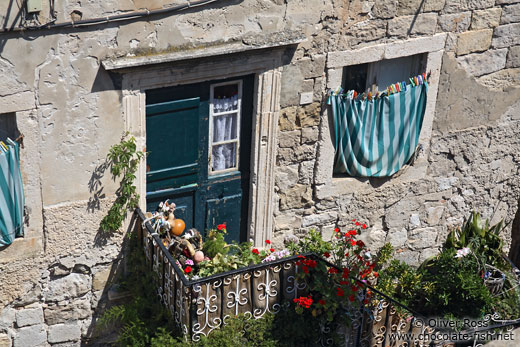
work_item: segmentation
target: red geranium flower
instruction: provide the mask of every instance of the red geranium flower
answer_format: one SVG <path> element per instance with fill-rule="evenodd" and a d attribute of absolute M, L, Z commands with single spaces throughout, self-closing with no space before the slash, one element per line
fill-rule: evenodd
<path fill-rule="evenodd" d="M 336 227 L 334 230 L 335 232 L 339 232 L 340 230 L 340 229 Z"/>
<path fill-rule="evenodd" d="M 365 245 L 363 241 L 361 240 L 359 240 L 356 242 L 357 246 L 362 247 L 366 246 Z"/>
<path fill-rule="evenodd" d="M 374 270 L 373 274 L 375 277 L 379 277 L 379 276 L 378 272 L 375 272 Z"/>
<path fill-rule="evenodd" d="M 226 224 L 225 223 L 221 223 L 223 224 L 219 224 L 217 227 L 217 231 L 218 230 L 220 231 L 226 228 Z"/>
<path fill-rule="evenodd" d="M 330 257 L 330 253 L 328 252 L 324 252 L 323 254 L 326 258 Z"/>
<path fill-rule="evenodd" d="M 348 233 L 348 234 L 353 236 L 357 235 L 357 231 L 355 230 L 350 230 Z"/>
<path fill-rule="evenodd" d="M 341 297 L 344 296 L 344 292 L 343 289 L 339 288 L 336 288 L 337 292 L 337 294 L 336 292 L 337 296 Z"/>
<path fill-rule="evenodd" d="M 319 302 L 318 303 L 324 306 L 325 306 L 325 301 L 321 299 L 317 301 Z"/>
<path fill-rule="evenodd" d="M 328 273 L 335 274 L 339 272 L 336 268 L 331 267 L 328 271 Z"/>
<path fill-rule="evenodd" d="M 270 248 L 270 252 L 274 252 L 276 250 L 274 248 Z"/>
<path fill-rule="evenodd" d="M 367 228 L 367 225 L 366 224 L 362 224 L 362 228 L 365 229 Z"/>
<path fill-rule="evenodd" d="M 266 245 L 267 244 L 271 244 L 271 241 L 267 239 L 268 240 L 265 240 Z"/>
<path fill-rule="evenodd" d="M 189 266 L 187 266 L 184 270 L 185 273 L 187 274 L 191 272 L 192 272 L 192 268 Z"/>
<path fill-rule="evenodd" d="M 256 254 L 257 256 L 259 253 L 258 249 L 254 248 L 253 250 L 252 248 L 252 253 Z"/>
<path fill-rule="evenodd" d="M 360 223 L 356 221 L 355 224 L 356 226 L 360 226 L 361 224 Z"/>
<path fill-rule="evenodd" d="M 355 296 L 354 295 L 350 295 L 349 298 L 349 299 L 352 303 L 355 299 Z"/>

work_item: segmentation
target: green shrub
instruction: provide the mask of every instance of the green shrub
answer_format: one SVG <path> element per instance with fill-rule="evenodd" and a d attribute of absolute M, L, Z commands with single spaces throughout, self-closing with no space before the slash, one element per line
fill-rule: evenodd
<path fill-rule="evenodd" d="M 451 316 L 458 318 L 470 317 L 478 318 L 493 311 L 494 298 L 485 286 L 481 276 L 482 266 L 472 254 L 463 257 L 455 258 L 456 252 L 452 248 L 442 252 L 435 258 L 422 264 L 421 268 L 424 272 L 422 276 L 422 289 L 419 293 L 420 297 L 416 309 L 426 315 L 442 317 Z"/>

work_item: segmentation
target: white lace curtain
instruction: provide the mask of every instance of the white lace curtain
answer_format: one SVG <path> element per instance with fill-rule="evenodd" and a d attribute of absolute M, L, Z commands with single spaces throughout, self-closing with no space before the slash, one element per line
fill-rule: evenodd
<path fill-rule="evenodd" d="M 222 115 L 213 117 L 213 143 L 237 139 L 237 113 Z M 217 145 L 213 145 L 212 152 L 213 163 L 212 164 L 212 170 L 217 171 L 235 167 L 236 165 L 236 150 L 237 142 L 236 142 Z"/>

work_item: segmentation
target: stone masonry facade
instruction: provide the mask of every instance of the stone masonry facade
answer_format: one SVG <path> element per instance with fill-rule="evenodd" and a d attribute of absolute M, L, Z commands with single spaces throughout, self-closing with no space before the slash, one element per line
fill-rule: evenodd
<path fill-rule="evenodd" d="M 106 305 L 118 297 L 113 284 L 124 269 L 125 233 L 107 235 L 99 231 L 99 224 L 112 202 L 117 185 L 106 170 L 106 155 L 111 145 L 118 142 L 128 123 L 120 74 L 103 70 L 102 63 L 108 59 L 157 56 L 199 49 L 211 49 L 255 37 L 259 38 L 254 45 L 260 46 L 263 38 L 286 32 L 300 32 L 306 40 L 283 49 L 282 64 L 273 76 L 280 72 L 280 89 L 269 117 L 277 119 L 272 176 L 266 176 L 273 188 L 271 239 L 279 246 L 289 234 L 301 235 L 313 228 L 329 238 L 335 227 L 345 227 L 355 218 L 368 224 L 370 230 L 361 236 L 374 251 L 388 241 L 396 248 L 396 257 L 414 265 L 437 252 L 449 229 L 459 224 L 474 209 L 493 221 L 512 220 L 518 208 L 520 144 L 520 0 L 349 0 L 221 0 L 177 12 L 94 26 L 14 32 L 0 31 L 0 117 L 15 117 L 18 130 L 25 135 L 20 160 L 29 215 L 25 236 L 0 251 L 0 347 L 78 346 L 94 334 L 95 321 Z M 431 117 L 415 161 L 390 178 L 372 179 L 337 177 L 332 174 L 331 114 L 326 105 L 327 90 L 341 83 L 341 63 L 331 61 L 335 53 L 366 52 L 357 58 L 368 59 L 370 53 L 398 43 L 404 57 L 414 42 L 420 42 L 417 52 L 426 54 L 428 61 L 438 61 L 439 69 L 432 69 Z M 79 14 L 86 19 L 146 9 L 151 10 L 186 4 L 184 0 L 116 0 L 95 2 L 56 1 L 56 22 L 64 22 Z M 20 25 L 15 8 L 0 3 L 0 20 L 4 28 Z M 39 23 L 48 22 L 49 2 L 44 0 Z M 502 235 L 509 246 L 512 236 L 509 227 Z M 421 49 L 430 42 L 440 45 L 435 50 Z M 249 56 L 270 54 L 260 50 L 250 51 Z M 241 52 L 229 56 L 231 64 Z M 263 84 L 256 87 L 263 98 Z"/>

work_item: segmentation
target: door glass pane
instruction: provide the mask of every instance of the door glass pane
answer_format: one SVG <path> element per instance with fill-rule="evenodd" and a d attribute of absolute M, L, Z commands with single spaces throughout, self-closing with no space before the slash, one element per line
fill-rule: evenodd
<path fill-rule="evenodd" d="M 238 109 L 238 84 L 229 84 L 225 85 L 214 87 L 213 104 L 213 112 L 216 113 L 226 112 L 236 110 Z"/>
<path fill-rule="evenodd" d="M 216 145 L 212 147 L 212 171 L 218 171 L 236 167 L 236 149 L 237 143 L 227 143 L 229 144 Z"/>
<path fill-rule="evenodd" d="M 213 117 L 213 143 L 235 139 L 236 139 L 237 135 L 237 112 L 232 114 L 222 115 Z"/>

